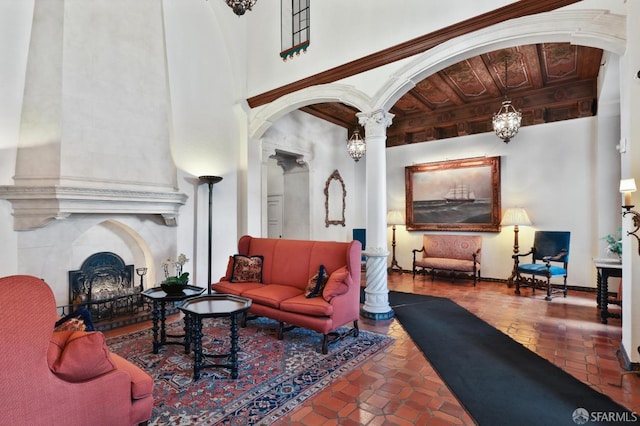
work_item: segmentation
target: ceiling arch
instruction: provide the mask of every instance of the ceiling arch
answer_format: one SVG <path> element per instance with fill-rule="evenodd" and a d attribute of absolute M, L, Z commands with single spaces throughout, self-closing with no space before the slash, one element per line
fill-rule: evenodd
<path fill-rule="evenodd" d="M 356 122 L 355 112 L 360 111 L 370 111 L 372 107 L 372 99 L 363 92 L 350 85 L 338 84 L 332 84 L 313 86 L 283 96 L 264 106 L 254 109 L 255 113 L 250 119 L 249 133 L 251 138 L 259 139 L 274 121 L 286 114 L 297 109 L 303 109 L 308 106 L 322 103 L 326 104 L 325 111 L 331 110 L 335 106 L 343 116 L 345 110 L 349 110 L 348 120 L 353 126 Z M 332 114 L 328 114 L 319 112 L 317 116 L 330 122 Z M 344 125 L 341 121 L 333 124 Z"/>
<path fill-rule="evenodd" d="M 595 115 L 597 108 L 597 82 L 603 50 L 618 54 L 625 53 L 626 18 L 599 10 L 575 11 L 565 10 L 512 19 L 447 41 L 421 54 L 385 81 L 372 99 L 352 86 L 334 83 L 312 86 L 283 96 L 259 109 L 250 125 L 250 135 L 258 139 L 274 120 L 296 108 L 351 130 L 355 123 L 355 112 L 383 109 L 397 115 L 388 131 L 387 146 L 392 146 L 489 131 L 492 114 L 497 111 L 506 93 L 512 97 L 515 105 L 526 110 L 523 125 Z M 508 68 L 509 84 L 505 86 L 505 75 L 500 69 L 504 55 L 516 60 Z"/>
<path fill-rule="evenodd" d="M 374 98 L 375 106 L 393 112 L 396 116 L 387 134 L 387 147 L 491 131 L 491 116 L 498 110 L 505 95 L 509 95 L 515 104 L 523 113 L 523 126 L 596 115 L 597 109 L 598 76 L 601 69 L 603 49 L 615 54 L 623 54 L 625 47 L 625 18 L 598 10 L 584 12 L 558 11 L 511 20 L 447 41 L 420 55 L 393 75 Z M 504 57 L 511 59 L 508 68 L 508 88 L 505 84 Z M 304 109 L 315 115 L 324 105 Z M 350 110 L 344 110 L 345 117 L 350 116 Z M 331 110 L 335 111 L 339 108 L 332 105 Z"/>

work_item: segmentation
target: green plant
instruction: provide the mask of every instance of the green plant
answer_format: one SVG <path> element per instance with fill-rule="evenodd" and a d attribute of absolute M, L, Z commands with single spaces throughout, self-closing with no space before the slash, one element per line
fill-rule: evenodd
<path fill-rule="evenodd" d="M 165 279 L 164 284 L 172 285 L 177 284 L 181 284 L 183 285 L 188 283 L 189 278 L 189 274 L 188 272 L 184 272 L 179 276 L 170 276 Z"/>
<path fill-rule="evenodd" d="M 616 235 L 609 234 L 601 239 L 605 240 L 607 243 L 607 251 L 621 257 L 622 253 L 621 228 Z"/>

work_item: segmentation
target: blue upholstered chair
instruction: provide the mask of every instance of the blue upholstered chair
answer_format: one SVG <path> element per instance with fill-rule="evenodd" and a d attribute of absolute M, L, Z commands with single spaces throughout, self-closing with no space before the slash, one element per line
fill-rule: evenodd
<path fill-rule="evenodd" d="M 567 294 L 567 270 L 569 258 L 570 232 L 552 231 L 536 231 L 534 237 L 534 245 L 528 253 L 518 254 L 513 255 L 514 262 L 516 294 L 520 294 L 520 287 L 531 287 L 534 294 L 536 288 L 546 288 L 547 294 L 545 300 L 551 300 L 551 294 L 563 292 L 565 298 Z M 554 277 L 563 277 L 563 283 L 559 289 L 554 287 L 550 280 Z M 520 259 L 531 255 L 531 262 L 522 264 Z"/>
<path fill-rule="evenodd" d="M 366 229 L 362 228 L 354 228 L 352 231 L 352 239 L 360 242 L 362 246 L 362 249 L 364 253 L 366 246 Z M 367 257 L 365 254 L 362 254 L 361 259 L 361 269 L 364 270 L 366 269 L 366 265 Z"/>

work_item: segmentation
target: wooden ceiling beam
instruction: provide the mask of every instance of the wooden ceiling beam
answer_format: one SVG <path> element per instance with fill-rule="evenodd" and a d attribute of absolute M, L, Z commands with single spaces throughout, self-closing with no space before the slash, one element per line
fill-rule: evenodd
<path fill-rule="evenodd" d="M 581 0 L 538 0 L 534 1 L 518 1 L 486 13 L 452 25 L 350 62 L 246 99 L 251 109 L 266 104 L 285 95 L 314 85 L 330 83 L 386 65 L 415 55 L 424 52 L 449 40 L 490 26 L 500 22 L 540 13 L 547 12 L 579 2 Z"/>
<path fill-rule="evenodd" d="M 515 107 L 528 116 L 532 124 L 538 124 L 545 121 L 543 112 L 556 109 L 575 109 L 574 118 L 593 115 L 591 106 L 597 97 L 595 81 L 578 81 L 561 86 L 535 90 L 526 93 L 514 94 L 512 101 Z M 500 108 L 500 104 L 494 100 L 459 107 L 438 110 L 431 114 L 416 113 L 408 115 L 401 120 L 395 118 L 387 133 L 387 137 L 399 137 L 404 138 L 400 135 L 425 132 L 428 128 L 453 128 L 464 129 L 462 134 L 472 134 L 470 123 L 490 123 L 493 115 Z"/>

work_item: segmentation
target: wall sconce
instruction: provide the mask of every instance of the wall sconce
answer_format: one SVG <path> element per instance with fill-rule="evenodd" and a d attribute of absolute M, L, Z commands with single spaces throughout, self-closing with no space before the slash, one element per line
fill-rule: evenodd
<path fill-rule="evenodd" d="M 623 212 L 623 218 L 628 214 L 632 214 L 633 224 L 634 229 L 631 231 L 627 231 L 627 235 L 633 235 L 639 243 L 638 252 L 640 256 L 640 237 L 636 234 L 640 229 L 640 213 L 639 213 L 631 209 L 635 206 L 631 204 L 631 193 L 637 191 L 636 183 L 634 178 L 630 178 L 626 179 L 621 179 L 619 191 L 624 194 L 624 205 L 622 206 L 626 211 Z"/>

